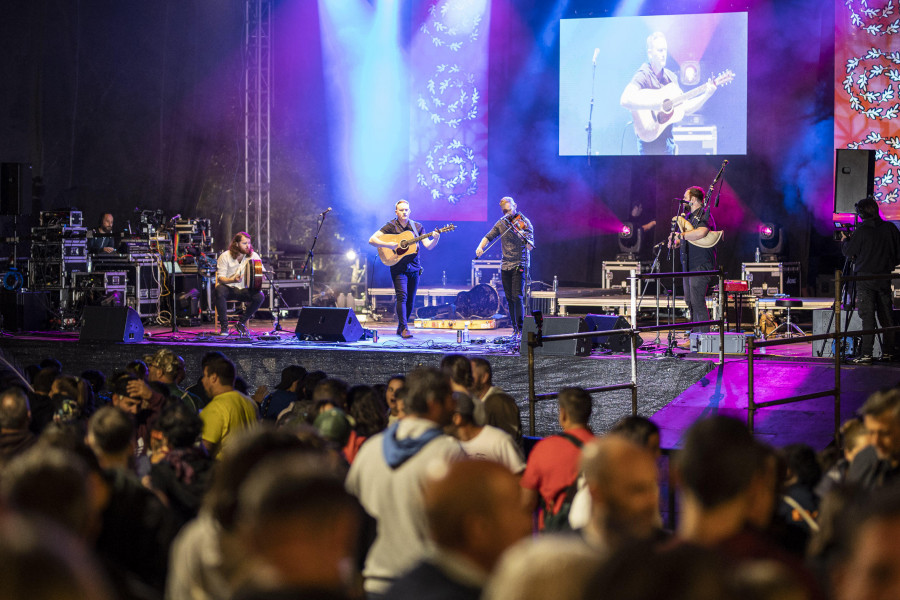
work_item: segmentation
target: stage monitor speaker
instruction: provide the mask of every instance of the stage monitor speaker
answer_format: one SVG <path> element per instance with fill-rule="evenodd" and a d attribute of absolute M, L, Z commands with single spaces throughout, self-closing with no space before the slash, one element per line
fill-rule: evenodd
<path fill-rule="evenodd" d="M 621 329 L 630 329 L 630 325 L 625 317 L 614 315 L 589 314 L 584 317 L 590 331 L 599 331 Z M 626 334 L 615 334 L 613 335 L 602 335 L 591 338 L 594 347 L 602 347 L 607 348 L 615 352 L 631 352 L 631 347 L 630 336 Z M 639 337 L 638 348 L 642 345 L 643 341 Z"/>
<path fill-rule="evenodd" d="M 32 166 L 27 163 L 1 163 L 0 168 L 0 215 L 9 216 L 20 216 L 30 214 L 32 179 Z"/>
<path fill-rule="evenodd" d="M 535 355 L 589 356 L 591 348 L 590 338 L 582 338 L 559 341 L 544 342 L 543 346 L 535 347 Z M 549 335 L 586 332 L 590 330 L 583 317 L 544 317 L 542 331 L 544 335 Z M 537 332 L 534 318 L 530 315 L 524 317 L 520 355 L 527 355 L 528 349 L 528 332 Z"/>
<path fill-rule="evenodd" d="M 82 326 L 79 341 L 100 341 L 134 343 L 142 341 L 144 336 L 144 329 L 139 315 L 132 307 L 118 307 L 88 306 L 84 308 Z"/>
<path fill-rule="evenodd" d="M 338 307 L 302 307 L 299 313 L 295 333 L 299 340 L 315 340 L 333 342 L 357 342 L 363 337 L 364 331 L 352 308 Z"/>
<path fill-rule="evenodd" d="M 36 292 L 10 291 L 2 291 L 0 295 L 0 330 L 15 331 L 39 331 L 46 326 L 50 301 L 49 292 L 43 291 Z"/>
<path fill-rule="evenodd" d="M 833 309 L 817 309 L 812 311 L 813 321 L 813 335 L 817 335 L 834 332 Z M 851 312 L 849 323 L 847 321 L 847 311 L 840 311 L 840 318 L 841 330 L 850 332 L 862 330 L 862 321 L 857 311 Z M 812 343 L 812 357 L 822 356 L 830 358 L 834 356 L 834 340 L 817 340 Z M 845 337 L 845 354 L 849 356 L 855 355 L 862 336 Z M 872 356 L 879 359 L 882 355 L 881 336 L 875 336 Z"/>
<path fill-rule="evenodd" d="M 836 154 L 834 213 L 855 213 L 855 206 L 858 201 L 874 193 L 875 159 L 875 151 L 858 149 L 837 149 Z"/>

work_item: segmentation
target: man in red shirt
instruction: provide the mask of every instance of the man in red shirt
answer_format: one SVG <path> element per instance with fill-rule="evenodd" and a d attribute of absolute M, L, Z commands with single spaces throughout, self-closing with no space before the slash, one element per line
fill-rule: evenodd
<path fill-rule="evenodd" d="M 566 489 L 577 479 L 582 445 L 595 438 L 587 426 L 590 418 L 592 407 L 591 397 L 583 388 L 570 387 L 561 389 L 558 396 L 559 422 L 563 430 L 562 434 L 547 437 L 536 444 L 529 457 L 521 482 L 524 507 L 533 512 L 542 500 L 538 527 L 543 530 L 546 508 L 551 506 L 551 514 L 556 514 L 564 503 Z"/>

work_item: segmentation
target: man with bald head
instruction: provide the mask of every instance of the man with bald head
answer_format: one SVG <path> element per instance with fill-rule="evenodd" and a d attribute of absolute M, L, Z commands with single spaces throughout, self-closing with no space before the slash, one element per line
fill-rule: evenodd
<path fill-rule="evenodd" d="M 505 467 L 497 463 L 479 460 L 464 460 L 450 464 L 444 473 L 426 482 L 424 493 L 425 514 L 434 548 L 424 559 L 397 581 L 386 594 L 386 600 L 475 600 L 480 597 L 481 589 L 505 550 L 531 533 L 531 515 L 518 503 L 519 489 L 517 478 Z"/>
<path fill-rule="evenodd" d="M 604 553 L 611 553 L 629 541 L 648 540 L 660 535 L 658 472 L 654 456 L 646 449 L 621 435 L 611 434 L 586 444 L 582 452 L 581 467 L 591 497 L 591 513 L 589 522 L 582 532 L 586 542 Z"/>
<path fill-rule="evenodd" d="M 0 468 L 13 457 L 33 446 L 37 439 L 29 429 L 31 414 L 27 396 L 19 387 L 11 387 L 0 394 Z"/>

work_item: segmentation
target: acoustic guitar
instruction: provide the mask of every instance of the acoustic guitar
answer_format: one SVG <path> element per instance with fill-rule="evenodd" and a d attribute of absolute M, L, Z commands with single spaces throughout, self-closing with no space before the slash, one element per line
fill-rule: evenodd
<path fill-rule="evenodd" d="M 685 240 L 689 243 L 702 248 L 710 248 L 716 245 L 721 239 L 723 235 L 723 231 L 709 231 L 704 237 L 697 240 Z M 683 215 L 679 215 L 676 219 L 679 228 L 682 233 L 686 233 L 694 230 L 693 226 Z"/>
<path fill-rule="evenodd" d="M 381 261 L 387 266 L 392 266 L 396 264 L 405 257 L 414 254 L 418 253 L 418 242 L 433 235 L 435 232 L 439 233 L 443 233 L 455 230 L 456 226 L 453 224 L 449 224 L 444 227 L 415 237 L 413 232 L 408 230 L 398 234 L 381 234 L 381 240 L 388 242 L 396 242 L 400 246 L 395 250 L 379 247 L 378 252 Z"/>
<path fill-rule="evenodd" d="M 259 258 L 252 258 L 248 257 L 244 262 L 242 266 L 242 279 L 244 284 L 247 289 L 254 293 L 261 290 L 264 278 L 262 262 Z"/>
<path fill-rule="evenodd" d="M 659 89 L 645 89 L 639 91 L 641 99 L 650 101 L 662 106 L 661 110 L 657 111 L 646 109 L 632 111 L 634 129 L 638 138 L 645 142 L 651 142 L 659 137 L 662 132 L 670 125 L 680 122 L 686 116 L 683 104 L 705 93 L 706 85 L 701 85 L 688 92 L 682 93 L 676 81 Z M 716 87 L 720 87 L 734 80 L 734 73 L 729 69 L 719 74 L 713 81 Z"/>

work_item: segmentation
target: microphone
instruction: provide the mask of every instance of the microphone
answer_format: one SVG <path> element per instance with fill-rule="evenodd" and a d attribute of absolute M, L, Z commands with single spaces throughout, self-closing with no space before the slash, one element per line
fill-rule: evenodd
<path fill-rule="evenodd" d="M 595 64 L 596 66 L 597 59 L 599 55 L 600 51 L 600 49 L 599 48 L 595 48 L 592 61 L 594 66 Z"/>
<path fill-rule="evenodd" d="M 181 218 L 181 214 L 176 214 L 175 216 L 170 219 L 170 221 L 174 221 L 179 219 Z"/>
<path fill-rule="evenodd" d="M 328 212 L 332 211 L 332 207 L 329 207 L 321 213 L 320 212 L 320 216 L 325 216 Z"/>

